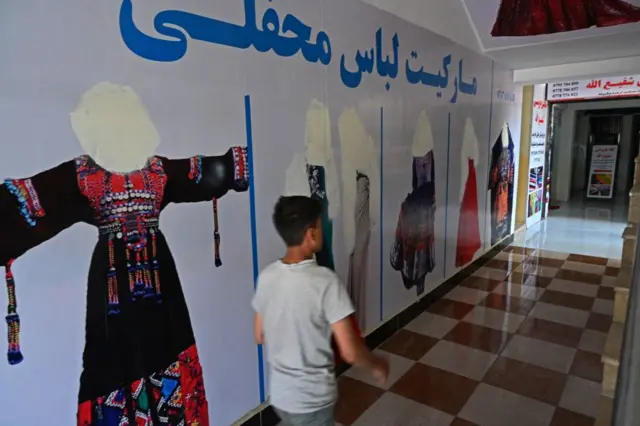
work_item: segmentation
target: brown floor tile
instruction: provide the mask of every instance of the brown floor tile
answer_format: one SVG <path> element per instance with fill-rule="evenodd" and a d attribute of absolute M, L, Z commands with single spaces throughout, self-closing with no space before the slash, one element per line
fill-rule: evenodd
<path fill-rule="evenodd" d="M 460 322 L 457 326 L 453 328 L 449 334 L 444 337 L 445 340 L 488 352 L 496 354 L 501 352 L 508 342 L 510 335 L 506 332 L 500 331 L 464 322 Z"/>
<path fill-rule="evenodd" d="M 530 299 L 518 298 L 495 293 L 491 293 L 478 305 L 494 309 L 500 310 L 511 313 L 523 315 L 528 315 L 535 305 L 536 301 Z"/>
<path fill-rule="evenodd" d="M 600 287 L 598 290 L 597 297 L 602 299 L 613 300 L 614 300 L 615 296 L 615 292 L 614 288 L 608 287 Z"/>
<path fill-rule="evenodd" d="M 617 277 L 619 273 L 620 269 L 621 268 L 607 266 L 604 274 L 606 276 Z"/>
<path fill-rule="evenodd" d="M 400 395 L 436 409 L 456 416 L 461 410 L 478 385 L 478 382 L 464 377 L 422 364 L 417 363 L 401 378 L 392 386 L 391 392 Z"/>
<path fill-rule="evenodd" d="M 576 354 L 569 374 L 588 380 L 601 383 L 603 379 L 603 365 L 601 355 L 594 353 L 587 352 L 578 350 Z"/>
<path fill-rule="evenodd" d="M 456 319 L 461 319 L 465 317 L 470 311 L 474 309 L 473 305 L 468 304 L 447 299 L 440 299 L 428 307 L 427 311 L 431 313 Z"/>
<path fill-rule="evenodd" d="M 554 405 L 558 405 L 562 396 L 568 377 L 567 375 L 540 367 L 507 358 L 499 357 L 484 377 L 483 382 L 524 396 Z"/>
<path fill-rule="evenodd" d="M 580 342 L 583 331 L 581 328 L 574 327 L 558 323 L 536 318 L 527 318 L 522 324 L 519 329 L 517 334 L 569 347 L 576 348 Z"/>
<path fill-rule="evenodd" d="M 338 381 L 338 386 L 339 398 L 336 407 L 336 421 L 345 426 L 350 426 L 370 407 L 383 395 L 384 390 L 378 388 L 348 377 L 342 376 Z"/>
<path fill-rule="evenodd" d="M 492 292 L 495 288 L 501 284 L 501 281 L 472 276 L 464 280 L 460 283 L 460 287 L 461 286 L 474 289 L 483 291 Z"/>
<path fill-rule="evenodd" d="M 416 361 L 420 360 L 429 350 L 439 342 L 439 339 L 416 333 L 406 330 L 400 330 L 380 346 L 380 349 L 393 354 Z"/>
<path fill-rule="evenodd" d="M 559 269 L 555 277 L 556 278 L 584 283 L 585 284 L 600 285 L 602 279 L 602 275 L 581 272 L 563 269 Z"/>
<path fill-rule="evenodd" d="M 465 420 L 463 419 L 457 418 L 449 425 L 452 426 L 478 426 L 478 425 Z"/>
<path fill-rule="evenodd" d="M 487 267 L 501 270 L 510 271 L 516 268 L 520 263 L 520 262 L 511 261 L 507 260 L 495 259 L 495 258 L 486 262 L 482 267 Z"/>
<path fill-rule="evenodd" d="M 571 254 L 567 259 L 567 261 L 586 263 L 591 264 L 605 266 L 608 264 L 608 259 L 606 258 L 590 256 L 585 255 Z"/>
<path fill-rule="evenodd" d="M 548 277 L 544 277 L 530 274 L 525 274 L 513 272 L 505 281 L 512 283 L 543 288 L 547 288 L 552 282 L 553 278 Z"/>
<path fill-rule="evenodd" d="M 590 297 L 555 291 L 547 289 L 542 295 L 538 301 L 581 310 L 589 311 L 590 312 L 596 299 Z"/>
<path fill-rule="evenodd" d="M 549 426 L 593 426 L 595 423 L 595 419 L 590 417 L 557 407 L 555 413 L 551 422 Z"/>
<path fill-rule="evenodd" d="M 558 268 L 562 267 L 565 262 L 564 260 L 547 258 L 534 256 L 531 256 L 523 262 L 529 264 L 533 266 L 544 266 Z"/>
<path fill-rule="evenodd" d="M 592 330 L 608 333 L 611 326 L 613 320 L 612 316 L 596 313 L 592 312 L 590 315 L 585 328 Z"/>

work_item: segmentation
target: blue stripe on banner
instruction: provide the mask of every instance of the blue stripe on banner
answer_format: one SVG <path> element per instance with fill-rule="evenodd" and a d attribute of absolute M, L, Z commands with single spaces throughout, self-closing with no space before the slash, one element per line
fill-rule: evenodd
<path fill-rule="evenodd" d="M 445 223 L 444 228 L 445 232 L 444 239 L 444 244 L 443 279 L 447 277 L 446 273 L 447 267 L 447 250 L 448 242 L 447 238 L 448 224 L 449 191 L 449 179 L 450 157 L 451 124 L 451 113 L 448 114 L 447 137 L 447 155 L 446 178 L 445 201 Z"/>
<path fill-rule="evenodd" d="M 380 169 L 379 173 L 380 179 L 380 217 L 379 221 L 380 233 L 380 284 L 379 282 L 380 302 L 379 311 L 380 321 L 384 321 L 384 306 L 383 302 L 384 294 L 384 282 L 383 278 L 384 264 L 384 240 L 383 236 L 384 212 L 383 206 L 384 206 L 383 200 L 384 166 L 384 127 L 383 123 L 384 117 L 383 106 L 380 109 Z M 362 326 L 366 328 L 366 324 Z"/>
<path fill-rule="evenodd" d="M 252 120 L 251 122 L 251 106 L 250 95 L 245 95 L 245 110 L 248 166 L 250 178 L 249 194 L 250 206 L 250 223 L 251 235 L 254 290 L 256 286 L 259 270 L 258 258 L 257 239 L 256 214 L 255 204 L 255 185 L 256 181 L 254 172 L 253 151 Z M 264 359 L 262 345 L 257 345 L 259 381 L 260 401 L 262 403 L 266 401 L 265 390 Z"/>
<path fill-rule="evenodd" d="M 485 235 L 484 249 L 487 250 L 487 247 L 491 245 L 491 226 L 487 227 L 487 220 L 491 225 L 491 210 L 489 204 L 489 191 L 486 190 L 488 184 L 491 164 L 492 142 L 492 123 L 493 113 L 494 91 L 494 77 L 495 61 L 492 61 L 491 86 L 491 96 L 489 112 L 489 127 L 488 146 L 487 165 L 488 171 L 487 178 L 483 185 L 485 192 L 485 234 L 487 229 L 489 229 L 489 235 Z"/>

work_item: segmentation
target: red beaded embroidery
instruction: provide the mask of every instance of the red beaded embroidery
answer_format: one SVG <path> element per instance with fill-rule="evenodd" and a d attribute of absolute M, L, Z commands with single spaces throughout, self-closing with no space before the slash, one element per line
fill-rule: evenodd
<path fill-rule="evenodd" d="M 134 302 L 138 297 L 146 298 L 157 298 L 160 302 L 160 281 L 155 243 L 159 215 L 162 203 L 167 178 L 159 158 L 152 158 L 145 168 L 127 174 L 113 173 L 99 167 L 89 156 L 83 156 L 76 159 L 79 188 L 88 199 L 100 228 L 100 233 L 108 236 L 109 269 L 107 278 L 108 288 L 108 314 L 119 314 L 119 301 L 115 247 L 119 239 L 124 244 L 130 296 Z M 148 243 L 149 235 L 152 245 L 150 258 Z"/>

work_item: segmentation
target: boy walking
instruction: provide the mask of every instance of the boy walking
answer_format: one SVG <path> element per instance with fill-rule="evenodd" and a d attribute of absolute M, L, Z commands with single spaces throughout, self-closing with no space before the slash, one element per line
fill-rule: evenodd
<path fill-rule="evenodd" d="M 335 273 L 328 269 L 318 266 L 313 255 L 322 248 L 322 204 L 317 200 L 302 196 L 280 197 L 275 207 L 273 217 L 275 228 L 287 246 L 286 254 L 282 259 L 266 267 L 258 277 L 257 289 L 252 305 L 256 312 L 254 325 L 256 342 L 266 346 L 270 368 L 270 393 L 271 403 L 286 426 L 334 426 L 334 406 L 337 400 L 337 387 L 331 338 L 333 334 L 341 356 L 347 363 L 370 371 L 381 384 L 386 382 L 388 374 L 388 362 L 373 355 L 354 331 L 350 317 L 355 311 L 345 288 Z"/>

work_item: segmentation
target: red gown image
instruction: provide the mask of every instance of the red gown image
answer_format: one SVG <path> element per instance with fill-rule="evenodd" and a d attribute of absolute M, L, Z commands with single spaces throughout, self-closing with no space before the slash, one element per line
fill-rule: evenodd
<path fill-rule="evenodd" d="M 474 159 L 468 158 L 468 176 L 465 184 L 463 197 L 461 201 L 458 229 L 455 267 L 461 267 L 472 261 L 475 254 L 481 247 L 481 240 L 478 215 L 478 209 L 477 180 Z"/>
<path fill-rule="evenodd" d="M 9 363 L 16 364 L 23 360 L 19 344 L 19 320 L 16 302 L 16 285 L 11 270 L 13 260 L 77 223 L 91 224 L 97 228 L 97 242 L 92 256 L 88 277 L 85 345 L 78 400 L 77 426 L 209 426 L 209 420 L 202 371 L 190 318 L 174 260 L 159 224 L 160 213 L 168 204 L 214 201 L 214 217 L 218 199 L 230 191 L 247 191 L 249 184 L 246 148 L 234 147 L 224 155 L 183 159 L 151 158 L 143 168 L 127 173 L 110 172 L 85 155 L 26 179 L 7 179 L 0 187 L 0 263 L 5 265 L 9 298 L 7 321 L 9 328 Z M 219 241 L 217 230 L 214 235 L 217 249 Z"/>
<path fill-rule="evenodd" d="M 495 23 L 491 32 L 493 37 L 512 37 L 529 36 L 558 33 L 586 29 L 592 27 L 605 27 L 637 22 L 640 22 L 640 7 L 635 6 L 623 0 L 502 0 Z"/>

